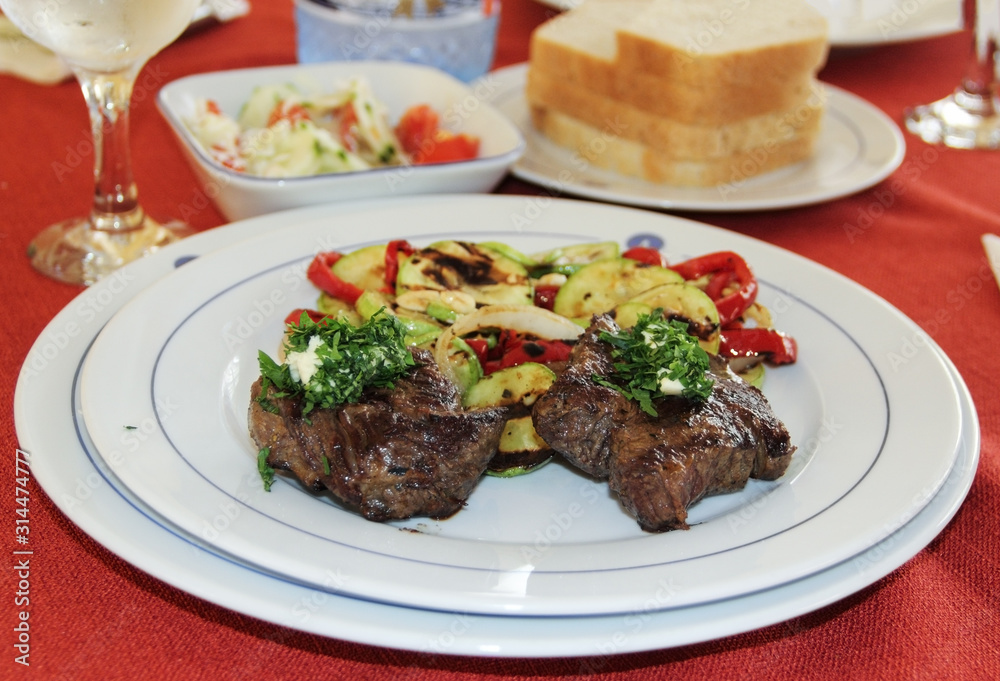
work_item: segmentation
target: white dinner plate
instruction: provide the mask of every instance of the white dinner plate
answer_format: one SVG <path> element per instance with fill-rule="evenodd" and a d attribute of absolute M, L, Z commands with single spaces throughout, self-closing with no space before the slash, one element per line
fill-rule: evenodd
<path fill-rule="evenodd" d="M 934 495 L 952 467 L 961 433 L 960 403 L 950 374 L 937 353 L 921 351 L 923 335 L 917 327 L 880 299 L 830 271 L 770 245 L 706 225 L 646 211 L 533 197 L 453 197 L 393 204 L 331 218 L 321 212 L 275 218 L 276 231 L 194 261 L 136 297 L 109 322 L 92 349 L 82 377 L 83 408 L 88 430 L 107 464 L 132 491 L 171 522 L 227 554 L 304 584 L 394 604 L 486 614 L 586 615 L 630 612 L 649 607 L 680 607 L 733 597 L 800 579 L 855 555 L 909 518 Z M 376 524 L 284 480 L 265 493 L 256 472 L 256 450 L 245 427 L 250 385 L 257 377 L 257 352 L 276 351 L 289 310 L 314 305 L 316 294 L 302 274 L 316 250 L 345 250 L 402 237 L 419 246 L 446 237 L 474 240 L 503 239 L 526 252 L 615 236 L 624 244 L 658 244 L 674 260 L 715 250 L 738 249 L 756 269 L 763 285 L 759 300 L 772 309 L 778 325 L 796 337 L 802 350 L 798 364 L 769 372 L 765 391 L 800 449 L 786 475 L 775 483 L 753 481 L 742 493 L 709 498 L 692 508 L 690 532 L 643 533 L 602 484 L 559 464 L 518 479 L 484 479 L 463 510 L 448 520 Z M 329 566 L 337 566 L 340 583 L 329 585 Z"/>
<path fill-rule="evenodd" d="M 829 41 L 832 47 L 864 47 L 929 38 L 955 32 L 962 29 L 961 4 L 952 0 L 923 0 L 919 2 L 902 3 L 889 0 L 870 1 L 867 13 L 857 0 L 809 0 L 829 21 Z M 586 0 L 536 0 L 541 4 L 560 11 L 569 10 L 581 4 Z"/>
<path fill-rule="evenodd" d="M 199 234 L 129 266 L 80 294 L 47 325 L 25 359 L 15 393 L 15 415 L 19 444 L 32 455 L 32 474 L 57 506 L 84 531 L 119 556 L 165 582 L 215 604 L 280 625 L 357 642 L 439 654 L 539 657 L 608 655 L 689 644 L 738 633 L 798 616 L 856 592 L 898 567 L 929 543 L 948 523 L 965 498 L 979 461 L 979 431 L 975 410 L 962 380 L 951 368 L 963 411 L 962 438 L 955 467 L 939 493 L 909 522 L 898 528 L 887 528 L 884 536 L 853 559 L 807 578 L 771 590 L 702 606 L 597 617 L 571 618 L 495 617 L 394 607 L 308 589 L 218 556 L 202 541 L 178 531 L 131 494 L 107 469 L 89 438 L 82 420 L 78 379 L 93 339 L 108 319 L 129 299 L 191 257 L 206 254 L 236 240 L 273 229 L 273 220 L 261 218 Z M 365 209 L 364 205 L 342 204 L 340 211 Z"/>
<path fill-rule="evenodd" d="M 591 166 L 574 157 L 574 152 L 553 143 L 533 127 L 524 94 L 527 65 L 521 64 L 490 72 L 472 87 L 518 126 L 527 143 L 526 151 L 511 169 L 514 175 L 548 189 L 555 195 L 567 194 L 610 202 L 664 210 L 709 211 L 729 212 L 784 208 L 820 203 L 862 191 L 885 179 L 901 164 L 905 151 L 905 141 L 898 127 L 888 116 L 859 97 L 829 84 L 823 84 L 828 97 L 826 111 L 815 154 L 811 159 L 761 175 L 719 187 L 685 187 L 656 184 Z"/>

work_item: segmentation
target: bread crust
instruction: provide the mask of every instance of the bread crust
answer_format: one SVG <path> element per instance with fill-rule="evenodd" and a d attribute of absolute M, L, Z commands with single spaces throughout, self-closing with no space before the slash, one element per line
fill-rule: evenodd
<path fill-rule="evenodd" d="M 814 80 L 804 97 L 787 108 L 755 116 L 744 117 L 727 124 L 704 124 L 686 123 L 671 117 L 655 115 L 633 105 L 598 94 L 580 85 L 545 72 L 539 66 L 533 65 L 528 70 L 525 94 L 529 104 L 568 115 L 596 129 L 613 128 L 618 136 L 646 145 L 667 158 L 701 160 L 730 156 L 736 152 L 790 139 L 798 134 L 818 134 L 825 106 L 826 93 L 821 84 Z"/>
<path fill-rule="evenodd" d="M 701 160 L 671 158 L 643 144 L 617 136 L 610 129 L 598 129 L 560 112 L 532 105 L 530 111 L 533 125 L 552 142 L 573 152 L 576 165 L 586 164 L 655 183 L 691 187 L 737 187 L 752 177 L 808 159 L 813 154 L 817 136 L 816 132 L 796 134 L 786 140 L 769 142 L 759 147 L 745 149 L 723 157 Z"/>
<path fill-rule="evenodd" d="M 533 32 L 530 45 L 530 63 L 546 73 L 649 112 L 685 123 L 724 124 L 748 117 L 788 109 L 803 100 L 828 54 L 824 17 L 804 3 L 766 1 L 767 7 L 758 7 L 760 0 L 713 0 L 703 3 L 590 0 L 577 8 L 551 19 Z M 770 31 L 747 37 L 735 29 L 736 22 L 757 16 L 747 11 L 737 14 L 736 9 L 745 5 L 747 9 L 783 8 L 784 14 L 771 12 L 769 19 L 785 29 L 786 36 L 773 37 Z M 671 21 L 680 21 L 678 7 L 701 6 L 702 16 L 720 16 L 715 33 L 704 28 L 706 39 L 700 39 L 696 24 L 688 34 L 671 27 Z"/>

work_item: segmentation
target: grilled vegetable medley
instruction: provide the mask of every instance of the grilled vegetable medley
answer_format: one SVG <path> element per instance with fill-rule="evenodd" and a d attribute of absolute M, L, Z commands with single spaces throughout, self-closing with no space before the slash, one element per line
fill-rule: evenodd
<path fill-rule="evenodd" d="M 314 308 L 293 310 L 287 317 L 293 368 L 286 371 L 265 355 L 261 366 L 287 384 L 314 366 L 330 367 L 315 361 L 316 351 L 304 330 L 330 325 L 346 338 L 345 328 L 371 329 L 374 323 L 389 324 L 404 344 L 429 349 L 442 372 L 459 387 L 466 408 L 508 407 L 508 422 L 489 472 L 502 477 L 524 473 L 546 462 L 554 453 L 532 428 L 531 406 L 553 384 L 569 358 L 575 342 L 596 314 L 611 313 L 622 332 L 601 339 L 613 345 L 617 373 L 613 386 L 655 415 L 655 399 L 702 399 L 709 389 L 708 356 L 725 356 L 734 372 L 759 387 L 766 366 L 796 362 L 795 340 L 772 327 L 769 311 L 756 302 L 758 283 L 749 265 L 735 252 L 720 252 L 669 264 L 658 250 L 647 248 L 620 249 L 616 242 L 577 244 L 529 255 L 503 243 L 445 240 L 419 248 L 402 239 L 345 252 L 318 253 L 307 270 L 308 279 L 320 290 Z"/>

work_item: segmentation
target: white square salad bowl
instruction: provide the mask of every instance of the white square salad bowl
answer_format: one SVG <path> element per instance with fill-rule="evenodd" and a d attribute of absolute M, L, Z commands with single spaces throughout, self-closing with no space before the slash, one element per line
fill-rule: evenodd
<path fill-rule="evenodd" d="M 233 221 L 291 208 L 348 200 L 423 194 L 488 192 L 496 186 L 525 150 L 525 142 L 518 128 L 486 101 L 491 93 L 489 74 L 470 86 L 437 69 L 408 63 L 379 61 L 350 61 L 230 70 L 193 75 L 170 82 L 161 89 L 156 104 L 173 129 L 208 198 L 212 199 L 227 219 Z M 377 99 L 385 105 L 392 126 L 410 106 L 428 104 L 439 114 L 442 126 L 452 132 L 477 136 L 481 142 L 477 159 L 446 163 L 384 167 L 356 171 L 283 178 L 255 176 L 236 171 L 215 160 L 197 140 L 188 124 L 201 100 L 213 100 L 224 113 L 234 118 L 257 86 L 292 84 L 307 94 L 327 94 L 351 77 L 366 77 Z"/>

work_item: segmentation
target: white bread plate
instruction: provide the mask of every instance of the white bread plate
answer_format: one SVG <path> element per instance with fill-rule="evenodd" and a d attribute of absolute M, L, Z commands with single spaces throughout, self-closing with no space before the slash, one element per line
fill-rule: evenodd
<path fill-rule="evenodd" d="M 525 151 L 525 142 L 518 128 L 488 102 L 489 96 L 437 69 L 408 63 L 380 61 L 348 61 L 219 71 L 189 76 L 170 82 L 161 89 L 156 104 L 172 128 L 205 191 L 228 220 L 234 221 L 287 209 L 348 200 L 423 194 L 490 192 Z M 477 136 L 480 140 L 480 155 L 472 160 L 449 163 L 388 167 L 350 172 L 286 178 L 266 178 L 233 171 L 212 158 L 197 141 L 185 122 L 193 113 L 197 100 L 213 99 L 224 113 L 235 116 L 255 86 L 292 83 L 307 92 L 325 93 L 355 75 L 367 78 L 376 96 L 386 105 L 391 125 L 395 123 L 406 109 L 417 104 L 428 104 L 440 114 L 442 125 L 452 132 Z"/>
<path fill-rule="evenodd" d="M 919 40 L 953 33 L 962 30 L 961 3 L 950 0 L 922 0 L 904 3 L 893 0 L 807 0 L 829 20 L 829 40 L 831 47 L 856 48 Z M 536 0 L 541 4 L 559 10 L 570 10 L 582 4 L 586 0 Z"/>

